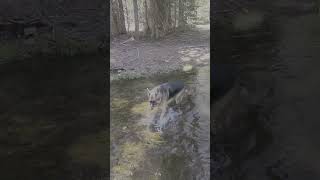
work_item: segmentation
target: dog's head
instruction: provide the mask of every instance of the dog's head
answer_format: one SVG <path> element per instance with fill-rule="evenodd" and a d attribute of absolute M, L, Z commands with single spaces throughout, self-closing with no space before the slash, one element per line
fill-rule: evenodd
<path fill-rule="evenodd" d="M 169 93 L 167 89 L 166 89 L 161 86 L 157 86 L 159 87 L 156 87 L 151 90 L 150 91 L 147 87 L 148 96 L 148 100 L 150 104 L 151 110 L 155 107 L 162 103 L 163 100 L 167 98 L 168 98 L 168 93 Z"/>

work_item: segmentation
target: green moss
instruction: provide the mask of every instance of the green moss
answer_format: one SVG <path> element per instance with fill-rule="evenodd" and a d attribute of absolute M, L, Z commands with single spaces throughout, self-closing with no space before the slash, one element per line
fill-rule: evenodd
<path fill-rule="evenodd" d="M 19 48 L 17 44 L 18 43 L 12 42 L 7 42 L 9 43 L 4 43 L 0 44 L 0 60 L 4 59 L 5 60 L 9 60 L 14 59 L 18 57 L 19 57 L 20 53 Z"/>
<path fill-rule="evenodd" d="M 121 177 L 124 178 L 127 176 L 132 176 L 133 173 L 128 166 L 122 165 L 116 165 L 118 166 L 114 166 L 112 169 L 112 173 L 113 173 L 117 174 L 117 178 L 119 176 L 123 176 Z"/>
<path fill-rule="evenodd" d="M 84 136 L 80 138 L 73 144 L 69 147 L 68 152 L 73 161 L 84 163 L 96 164 L 104 168 L 108 168 L 108 164 L 107 159 L 108 159 L 106 151 L 108 146 L 106 146 L 107 139 L 109 135 L 107 131 L 101 131 L 96 134 L 88 135 L 89 136 Z"/>
<path fill-rule="evenodd" d="M 31 48 L 30 53 L 33 54 L 55 55 L 60 56 L 74 56 L 84 54 L 89 54 L 96 53 L 98 50 L 98 42 L 90 41 L 84 41 L 84 40 L 68 38 L 66 35 L 62 34 L 57 34 L 55 38 L 53 40 L 52 35 L 53 34 L 42 34 L 35 39 L 35 43 L 33 47 Z"/>
<path fill-rule="evenodd" d="M 252 29 L 257 27 L 262 23 L 264 19 L 263 14 L 262 14 L 258 12 L 254 12 L 250 13 L 244 14 L 239 14 L 239 15 L 235 17 L 233 24 L 235 29 L 238 30 L 247 30 Z"/>
<path fill-rule="evenodd" d="M 142 103 L 134 105 L 131 109 L 131 112 L 135 114 L 143 115 L 146 114 L 146 111 L 149 106 L 148 107 L 148 102 L 142 102 Z"/>
<path fill-rule="evenodd" d="M 165 143 L 165 142 L 162 137 L 160 133 L 154 132 L 150 132 L 149 130 L 145 130 L 140 133 L 143 135 L 144 139 L 143 138 L 144 143 L 149 146 L 154 147 L 163 143 Z"/>
<path fill-rule="evenodd" d="M 129 102 L 128 100 L 120 98 L 112 98 L 111 101 L 111 108 L 114 109 L 121 109 L 127 106 L 128 106 Z"/>
<path fill-rule="evenodd" d="M 17 137 L 21 143 L 29 143 L 36 144 L 40 143 L 48 137 L 48 133 L 46 136 L 41 135 L 44 133 L 56 127 L 54 123 L 50 121 L 46 121 L 41 119 L 37 120 L 31 118 L 27 116 L 20 116 L 16 115 L 12 117 L 11 118 L 13 125 L 9 126 L 8 130 Z"/>
<path fill-rule="evenodd" d="M 117 178 L 119 176 L 131 176 L 134 174 L 132 173 L 134 169 L 138 168 L 139 164 L 144 160 L 145 150 L 145 148 L 143 144 L 141 143 L 132 143 L 128 142 L 121 146 L 122 153 L 121 151 L 121 159 L 118 164 L 111 169 L 112 174 L 116 174 Z"/>

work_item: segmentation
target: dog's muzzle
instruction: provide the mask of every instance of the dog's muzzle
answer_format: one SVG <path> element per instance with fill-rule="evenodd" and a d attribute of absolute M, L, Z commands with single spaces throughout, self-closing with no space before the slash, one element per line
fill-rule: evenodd
<path fill-rule="evenodd" d="M 157 102 L 155 101 L 149 101 L 151 109 L 152 111 L 153 109 L 157 104 Z"/>

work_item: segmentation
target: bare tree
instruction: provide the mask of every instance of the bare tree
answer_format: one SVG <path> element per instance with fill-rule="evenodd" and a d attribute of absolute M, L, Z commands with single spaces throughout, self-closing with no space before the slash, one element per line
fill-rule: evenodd
<path fill-rule="evenodd" d="M 126 32 L 124 17 L 123 7 L 122 2 L 122 0 L 112 0 L 111 3 L 110 11 L 111 13 L 111 33 L 112 35 L 125 34 Z"/>
<path fill-rule="evenodd" d="M 123 0 L 125 1 L 125 8 L 126 14 L 127 28 L 128 33 L 130 30 L 130 22 L 128 9 L 127 0 Z"/>
<path fill-rule="evenodd" d="M 148 35 L 150 33 L 150 29 L 148 21 L 148 9 L 147 0 L 144 0 L 144 12 L 145 18 L 144 31 L 145 35 Z"/>
<path fill-rule="evenodd" d="M 168 22 L 168 24 L 171 28 L 172 24 L 171 13 L 171 0 L 168 0 L 168 17 L 167 15 Z"/>
<path fill-rule="evenodd" d="M 137 0 L 133 0 L 134 15 L 135 27 L 135 38 L 138 39 L 139 37 L 139 20 L 138 9 L 138 5 Z"/>
<path fill-rule="evenodd" d="M 184 12 L 184 0 L 179 0 L 179 14 L 178 27 L 184 27 L 185 23 Z"/>
<path fill-rule="evenodd" d="M 125 25 L 124 10 L 122 0 L 118 0 L 118 4 L 119 16 L 118 14 L 119 18 L 120 24 L 119 24 L 121 28 L 120 29 L 122 30 L 121 33 L 125 33 L 126 32 L 125 29 L 126 31 Z"/>
<path fill-rule="evenodd" d="M 169 24 L 168 17 L 168 13 L 169 9 L 168 8 L 168 4 L 169 0 L 160 0 L 162 1 L 156 0 L 148 0 L 148 24 L 150 28 L 151 34 L 151 38 L 156 39 L 165 35 L 168 33 L 171 27 Z"/>
<path fill-rule="evenodd" d="M 176 21 L 177 23 L 177 1 L 175 0 L 174 3 L 174 28 L 176 28 L 176 23 L 177 25 Z"/>

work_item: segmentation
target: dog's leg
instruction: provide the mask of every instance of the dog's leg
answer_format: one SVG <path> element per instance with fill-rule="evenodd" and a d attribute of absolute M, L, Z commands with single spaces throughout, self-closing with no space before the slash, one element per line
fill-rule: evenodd
<path fill-rule="evenodd" d="M 175 100 L 176 104 L 179 104 L 182 100 L 184 96 L 185 92 L 185 88 L 183 88 L 176 96 Z"/>
<path fill-rule="evenodd" d="M 167 118 L 166 114 L 167 114 L 168 105 L 169 104 L 165 103 L 162 105 L 161 112 L 161 113 L 159 121 L 160 130 L 162 133 L 162 128 L 166 126 L 165 125 L 167 122 Z"/>

